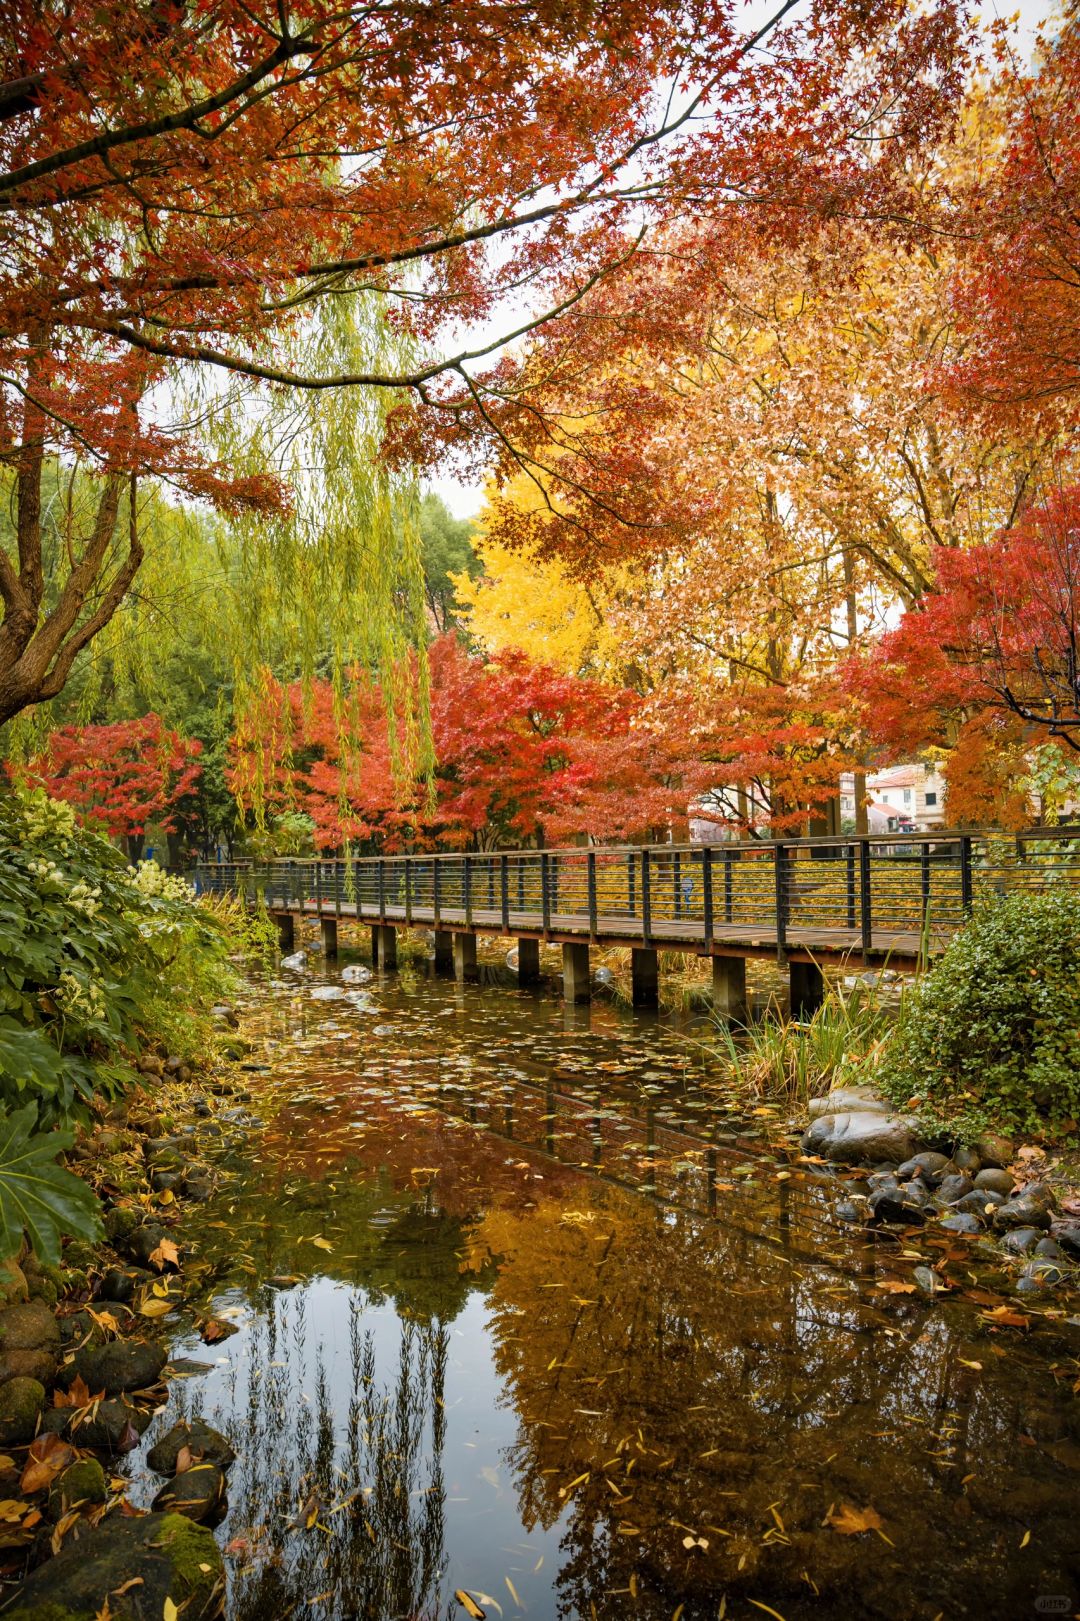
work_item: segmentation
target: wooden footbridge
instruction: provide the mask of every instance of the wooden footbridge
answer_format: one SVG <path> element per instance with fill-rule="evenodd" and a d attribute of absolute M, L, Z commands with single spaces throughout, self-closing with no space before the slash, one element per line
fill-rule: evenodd
<path fill-rule="evenodd" d="M 318 917 L 328 955 L 336 954 L 340 919 L 371 923 L 374 961 L 386 969 L 395 965 L 398 928 L 429 927 L 434 933 L 436 969 L 466 979 L 475 975 L 477 933 L 511 936 L 518 941 L 518 975 L 523 984 L 539 977 L 541 941 L 562 945 L 565 995 L 576 1002 L 589 998 L 589 945 L 630 947 L 635 1004 L 656 1003 L 659 950 L 689 952 L 712 958 L 714 1005 L 732 1018 L 745 1011 L 745 960 L 758 956 L 780 961 L 789 971 L 792 1008 L 805 1015 L 822 997 L 822 965 L 859 961 L 913 970 L 923 955 L 939 952 L 981 899 L 1080 880 L 1080 827 L 1033 828 L 1018 835 L 953 831 L 868 837 L 751 841 L 704 845 L 405 855 L 352 860 L 292 860 L 198 865 L 191 876 L 201 890 L 242 892 L 278 918 L 283 946 L 290 949 L 296 916 Z"/>

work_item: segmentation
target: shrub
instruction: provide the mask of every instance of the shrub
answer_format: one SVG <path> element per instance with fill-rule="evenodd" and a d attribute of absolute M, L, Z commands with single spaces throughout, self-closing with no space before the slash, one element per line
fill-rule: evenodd
<path fill-rule="evenodd" d="M 1080 1114 L 1080 893 L 1065 887 L 1037 894 L 1016 893 L 983 903 L 965 929 L 951 941 L 940 960 L 905 996 L 896 1032 L 884 1049 L 877 1076 L 886 1093 L 899 1104 L 915 1100 L 926 1124 L 947 1124 L 964 1135 L 992 1123 L 1014 1130 L 1070 1132 Z"/>
<path fill-rule="evenodd" d="M 210 1006 L 233 988 L 236 976 L 228 958 L 235 943 L 246 946 L 259 931 L 225 909 L 198 904 L 190 886 L 147 861 L 134 870 L 103 836 L 78 827 L 72 809 L 37 792 L 9 792 L 0 797 L 0 1250 L 11 1242 L 32 1176 L 72 1141 L 69 1122 L 87 1116 L 96 1097 L 113 1097 L 135 1078 L 134 1065 L 146 1048 L 164 1046 L 183 1057 L 206 1051 L 211 1039 Z M 97 1226 L 95 1203 L 77 1180 L 53 1165 L 51 1174 L 36 1177 L 44 1208 L 22 1223 L 53 1254 L 59 1229 L 92 1236 Z"/>

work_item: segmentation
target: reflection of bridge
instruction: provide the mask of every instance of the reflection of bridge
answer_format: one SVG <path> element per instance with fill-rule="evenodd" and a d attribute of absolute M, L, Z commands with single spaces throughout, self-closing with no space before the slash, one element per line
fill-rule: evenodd
<path fill-rule="evenodd" d="M 939 950 L 982 897 L 1080 879 L 1080 828 L 1031 829 L 1017 836 L 960 832 L 700 845 L 396 856 L 354 860 L 300 860 L 199 866 L 193 876 L 204 889 L 242 891 L 278 916 L 284 945 L 291 944 L 295 914 L 320 917 L 327 953 L 336 953 L 338 921 L 343 918 L 371 922 L 375 960 L 385 968 L 396 964 L 396 928 L 423 925 L 435 930 L 435 968 L 466 978 L 475 974 L 477 932 L 517 937 L 520 981 L 537 979 L 541 941 L 562 944 L 565 992 L 572 1001 L 589 998 L 589 944 L 631 947 L 635 1003 L 656 1003 L 658 949 L 694 952 L 712 959 L 715 1004 L 734 1018 L 745 1010 L 745 959 L 775 957 L 789 966 L 793 1008 L 806 1013 L 821 999 L 821 964 L 852 957 L 913 969 L 924 949 Z"/>

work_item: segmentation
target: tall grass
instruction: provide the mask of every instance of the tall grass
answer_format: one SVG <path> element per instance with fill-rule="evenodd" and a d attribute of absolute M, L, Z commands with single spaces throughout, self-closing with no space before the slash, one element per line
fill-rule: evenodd
<path fill-rule="evenodd" d="M 861 982 L 849 990 L 839 986 L 828 986 L 824 999 L 810 1019 L 801 1021 L 785 1015 L 778 1006 L 769 1007 L 763 1019 L 742 1028 L 717 1018 L 715 1035 L 707 1044 L 715 1057 L 730 1066 L 732 1082 L 752 1100 L 784 1103 L 788 1107 L 805 1106 L 811 1098 L 825 1094 L 840 1078 L 854 1084 L 887 1038 L 896 1021 L 896 1008 L 883 1000 L 878 988 Z"/>

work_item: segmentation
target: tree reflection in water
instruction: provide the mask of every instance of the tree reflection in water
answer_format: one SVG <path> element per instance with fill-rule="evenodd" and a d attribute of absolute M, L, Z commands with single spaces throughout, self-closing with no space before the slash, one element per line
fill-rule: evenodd
<path fill-rule="evenodd" d="M 448 1342 L 447 1328 L 436 1318 L 428 1322 L 402 1317 L 396 1368 L 389 1380 L 378 1377 L 377 1340 L 387 1326 L 365 1327 L 366 1299 L 358 1290 L 344 1303 L 337 1289 L 337 1312 L 348 1312 L 348 1394 L 327 1369 L 323 1333 L 309 1319 L 309 1289 L 301 1288 L 277 1295 L 270 1310 L 252 1323 L 245 1364 L 247 1389 L 236 1391 L 228 1429 L 240 1456 L 229 1479 L 229 1534 L 240 1557 L 230 1588 L 229 1616 L 235 1621 L 265 1621 L 305 1612 L 318 1594 L 333 1600 L 326 1614 L 372 1621 L 433 1621 L 444 1613 L 439 1597 L 445 1563 L 443 1454 L 446 1425 L 444 1403 Z"/>

